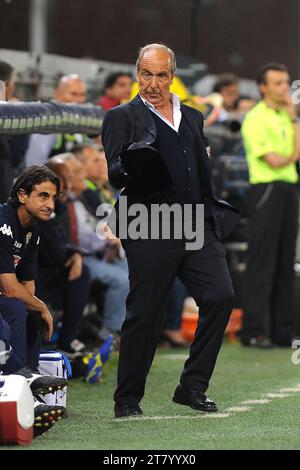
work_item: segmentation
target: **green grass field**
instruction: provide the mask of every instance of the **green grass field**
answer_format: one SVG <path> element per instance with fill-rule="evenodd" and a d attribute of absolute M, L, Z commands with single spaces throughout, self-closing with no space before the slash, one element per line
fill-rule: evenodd
<path fill-rule="evenodd" d="M 219 406 L 220 412 L 217 416 L 198 413 L 189 408 L 174 404 L 171 400 L 184 360 L 185 350 L 167 351 L 158 352 L 148 379 L 146 395 L 143 401 L 144 417 L 119 420 L 114 419 L 112 396 L 115 385 L 117 355 L 106 365 L 102 383 L 94 386 L 85 384 L 78 380 L 70 383 L 68 395 L 68 419 L 59 423 L 44 436 L 37 438 L 29 448 L 34 450 L 51 449 L 157 450 L 234 449 L 300 449 L 300 431 L 299 427 L 300 405 L 300 365 L 296 366 L 291 363 L 292 349 L 277 349 L 266 351 L 243 348 L 238 345 L 225 343 L 221 351 L 208 396 L 216 401 Z M 263 400 L 263 403 L 243 404 L 249 400 Z M 0 450 L 10 448 L 1 446 Z"/>

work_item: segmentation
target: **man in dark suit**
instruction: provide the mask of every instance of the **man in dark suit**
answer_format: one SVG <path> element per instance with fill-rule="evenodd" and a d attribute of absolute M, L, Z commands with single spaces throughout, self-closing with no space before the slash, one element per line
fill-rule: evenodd
<path fill-rule="evenodd" d="M 102 139 L 108 163 L 110 183 L 117 188 L 125 188 L 120 197 L 127 196 L 128 207 L 135 203 L 143 203 L 149 210 L 154 203 L 178 204 L 184 208 L 188 203 L 193 206 L 193 227 L 197 221 L 196 212 L 199 204 L 205 204 L 204 243 L 201 249 L 187 249 L 185 236 L 178 240 L 175 236 L 166 239 L 161 236 L 157 239 L 131 238 L 122 239 L 129 267 L 130 292 L 126 301 L 127 315 L 122 330 L 118 374 L 118 385 L 114 396 L 116 417 L 142 415 L 142 410 L 139 404 L 144 394 L 146 379 L 152 363 L 165 314 L 168 296 L 176 275 L 181 279 L 195 299 L 200 310 L 200 318 L 194 341 L 173 398 L 174 402 L 202 411 L 217 412 L 217 405 L 205 396 L 222 341 L 223 335 L 233 304 L 233 289 L 225 258 L 225 249 L 220 241 L 232 230 L 237 221 L 238 215 L 232 207 L 217 198 L 212 187 L 209 159 L 206 148 L 206 140 L 203 134 L 203 117 L 201 113 L 180 103 L 178 97 L 169 92 L 176 66 L 174 53 L 168 47 L 158 44 L 150 44 L 141 49 L 137 62 L 137 77 L 140 94 L 128 104 L 116 107 L 107 113 L 103 124 Z M 153 156 L 158 155 L 167 167 L 172 184 L 157 186 L 146 157 L 151 149 Z M 134 173 L 134 160 L 128 165 L 130 150 L 133 144 L 140 150 L 136 155 L 136 167 L 140 170 Z M 153 166 L 157 165 L 157 158 L 153 158 Z M 150 172 L 154 181 L 148 181 Z M 146 163 L 143 175 L 143 159 Z"/>

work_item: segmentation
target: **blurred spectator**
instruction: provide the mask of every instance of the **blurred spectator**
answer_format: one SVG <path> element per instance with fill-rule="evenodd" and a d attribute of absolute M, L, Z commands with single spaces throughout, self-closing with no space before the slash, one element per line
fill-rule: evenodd
<path fill-rule="evenodd" d="M 289 94 L 289 74 L 287 68 L 280 64 L 266 64 L 259 72 L 258 83 L 262 99 L 247 115 L 242 126 L 242 130 L 246 151 L 250 177 L 249 206 L 250 215 L 249 226 L 249 244 L 247 278 L 247 295 L 242 336 L 242 344 L 251 346 L 269 347 L 274 343 L 284 346 L 290 346 L 292 337 L 292 303 L 293 270 L 298 222 L 298 198 L 297 187 L 298 177 L 295 164 L 299 159 L 299 127 L 296 123 L 296 111 Z"/>
<path fill-rule="evenodd" d="M 0 203 L 3 203 L 7 201 L 9 194 L 13 181 L 13 172 L 11 158 L 12 158 L 11 145 L 11 136 L 0 136 Z M 0 62 L 0 80 L 5 83 L 6 93 L 6 99 L 8 100 L 12 97 L 15 86 L 16 74 L 14 68 L 10 65 L 4 62 Z"/>
<path fill-rule="evenodd" d="M 67 76 L 63 76 L 59 81 L 55 90 L 54 96 L 56 101 L 60 103 L 72 103 L 83 104 L 86 102 L 87 92 L 87 88 L 85 83 L 81 80 L 79 76 L 75 74 L 72 74 Z"/>
<path fill-rule="evenodd" d="M 24 157 L 28 143 L 28 136 L 7 136 L 1 135 L 0 138 L 0 203 L 3 203 L 7 201 L 13 182 L 14 171 L 14 167 L 18 167 L 24 159 Z M 0 61 L 0 80 L 4 82 L 6 94 L 6 100 L 9 101 L 13 100 L 13 96 L 16 82 L 16 71 L 10 64 Z"/>
<path fill-rule="evenodd" d="M 83 165 L 75 155 L 68 154 L 60 157 L 65 161 L 71 173 L 71 188 L 72 198 L 68 202 L 68 206 L 70 218 L 70 226 L 72 241 L 78 243 L 79 247 L 89 253 L 85 258 L 84 262 L 89 267 L 92 280 L 101 282 L 106 288 L 106 292 L 102 319 L 103 325 L 98 337 L 103 340 L 107 338 L 110 334 L 118 335 L 125 317 L 126 309 L 125 303 L 129 288 L 128 275 L 128 268 L 126 259 L 122 257 L 122 252 L 120 242 L 117 238 L 109 241 L 99 238 L 97 231 L 99 221 L 96 216 L 91 203 L 91 193 L 97 196 L 97 200 L 101 203 L 98 194 L 94 191 L 87 188 L 85 180 L 86 174 Z"/>
<path fill-rule="evenodd" d="M 249 96 L 240 96 L 235 104 L 236 112 L 241 114 L 243 116 L 247 113 L 257 104 L 256 100 L 255 100 Z"/>
<path fill-rule="evenodd" d="M 11 162 L 13 169 L 13 176 L 18 177 L 20 173 L 24 170 L 26 166 L 25 157 L 28 147 L 30 139 L 30 135 L 16 135 L 11 137 Z"/>
<path fill-rule="evenodd" d="M 76 147 L 72 152 L 79 159 L 83 166 L 85 173 L 85 181 L 87 188 L 93 191 L 96 191 L 99 196 L 99 203 L 107 203 L 114 204 L 115 200 L 113 192 L 109 188 L 107 163 L 103 147 L 90 144 Z"/>
<path fill-rule="evenodd" d="M 43 164 L 47 162 L 48 158 L 54 155 L 70 151 L 75 146 L 89 140 L 88 137 L 80 134 L 51 134 L 47 135 L 41 134 L 34 134 L 30 136 L 29 146 L 25 158 L 27 166 L 35 164 Z M 55 99 L 58 103 L 69 103 L 84 104 L 86 100 L 86 84 L 82 81 L 78 75 L 71 74 L 73 75 L 63 76 L 58 83 L 54 93 Z"/>
<path fill-rule="evenodd" d="M 100 106 L 106 111 L 120 104 L 125 100 L 126 101 L 130 98 L 132 86 L 132 77 L 130 73 L 124 72 L 118 71 L 120 72 L 113 72 L 106 78 L 104 86 L 103 94 L 97 103 Z"/>
<path fill-rule="evenodd" d="M 222 104 L 222 109 L 219 116 L 218 121 L 224 121 L 228 118 L 228 113 L 234 112 L 236 109 L 236 103 L 239 97 L 239 92 L 238 79 L 235 75 L 228 73 L 223 74 L 219 75 L 213 89 L 213 93 L 219 93 L 223 99 Z"/>
<path fill-rule="evenodd" d="M 240 98 L 238 84 L 238 79 L 235 75 L 227 73 L 219 75 L 213 89 L 213 93 L 205 98 L 204 102 L 208 103 L 213 107 L 211 111 L 205 118 L 206 135 L 210 143 L 213 157 L 218 157 L 222 155 L 235 155 L 243 153 L 242 139 L 240 133 L 241 124 L 244 114 L 237 111 L 237 105 Z"/>
<path fill-rule="evenodd" d="M 88 268 L 84 264 L 80 249 L 71 243 L 60 218 L 67 209 L 65 203 L 70 185 L 70 173 L 66 164 L 56 156 L 48 161 L 47 165 L 59 178 L 61 185 L 61 195 L 56 201 L 53 215 L 48 223 L 40 222 L 40 246 L 39 251 L 37 289 L 38 295 L 47 303 L 53 306 L 61 305 L 63 310 L 62 327 L 59 336 L 58 347 L 72 359 L 77 355 L 85 352 L 85 347 L 78 339 L 83 312 L 87 302 L 90 289 L 90 276 Z"/>
<path fill-rule="evenodd" d="M 13 66 L 5 62 L 1 61 L 0 64 L 0 80 L 4 82 L 5 85 L 6 101 L 10 101 L 13 99 L 16 83 L 16 71 Z"/>

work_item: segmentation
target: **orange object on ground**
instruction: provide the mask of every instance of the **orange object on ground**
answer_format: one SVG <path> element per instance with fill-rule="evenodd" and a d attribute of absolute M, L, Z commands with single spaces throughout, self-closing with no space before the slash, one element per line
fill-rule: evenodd
<path fill-rule="evenodd" d="M 193 341 L 198 323 L 199 314 L 195 312 L 184 312 L 182 316 L 182 321 L 180 333 L 182 337 L 188 341 L 192 342 Z M 241 309 L 233 309 L 228 323 L 225 332 L 227 334 L 230 341 L 237 341 L 238 335 L 242 328 L 243 310 Z"/>
<path fill-rule="evenodd" d="M 241 330 L 242 328 L 243 310 L 241 309 L 233 309 L 228 323 L 225 332 L 227 334 L 230 341 L 237 341 L 238 339 L 238 334 Z"/>
<path fill-rule="evenodd" d="M 180 333 L 183 338 L 188 341 L 191 342 L 193 341 L 198 322 L 199 314 L 195 312 L 184 312 L 182 316 L 182 321 Z"/>

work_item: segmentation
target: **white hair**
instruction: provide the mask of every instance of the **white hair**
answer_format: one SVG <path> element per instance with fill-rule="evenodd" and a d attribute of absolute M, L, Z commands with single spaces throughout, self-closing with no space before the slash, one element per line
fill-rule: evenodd
<path fill-rule="evenodd" d="M 137 71 L 139 71 L 140 67 L 140 63 L 142 58 L 145 53 L 146 52 L 153 49 L 159 49 L 164 51 L 170 55 L 171 63 L 171 68 L 172 74 L 174 74 L 176 70 L 176 58 L 174 53 L 172 49 L 163 44 L 155 43 L 151 43 L 153 44 L 148 44 L 141 48 L 140 48 L 137 59 L 136 64 Z"/>
<path fill-rule="evenodd" d="M 73 153 L 69 152 L 64 153 L 60 154 L 59 154 L 52 157 L 53 159 L 60 160 L 62 162 L 66 162 L 71 160 L 76 159 L 76 157 Z M 49 160 L 51 160 L 50 158 Z"/>
<path fill-rule="evenodd" d="M 65 75 L 60 78 L 57 84 L 56 88 L 63 88 L 67 85 L 68 85 L 70 81 L 79 81 L 83 83 L 85 86 L 85 82 L 81 79 L 79 75 L 75 74 L 68 74 L 70 75 Z"/>

